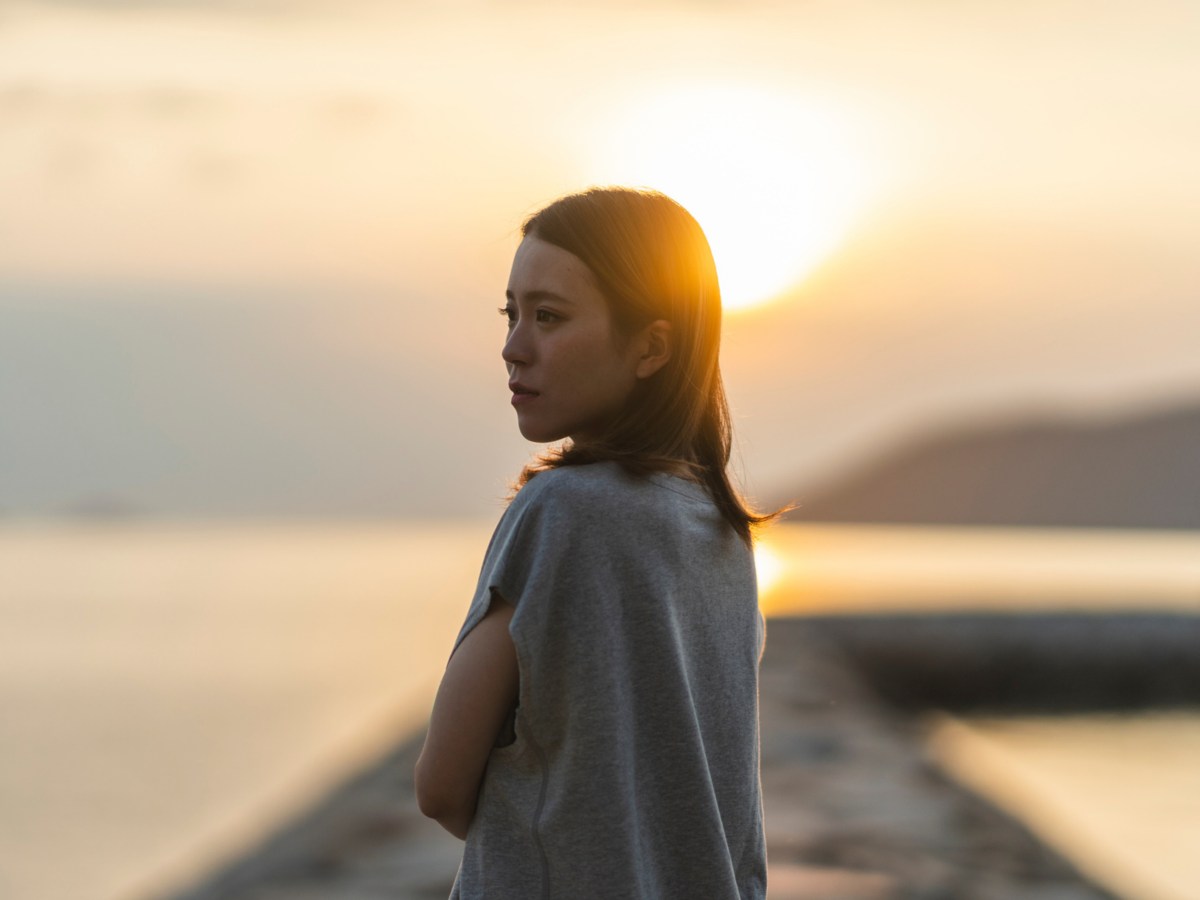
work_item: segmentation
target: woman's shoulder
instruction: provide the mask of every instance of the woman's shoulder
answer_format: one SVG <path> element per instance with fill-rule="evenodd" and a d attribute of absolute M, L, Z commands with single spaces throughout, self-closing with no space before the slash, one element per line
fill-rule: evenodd
<path fill-rule="evenodd" d="M 628 474 L 618 464 L 611 462 L 597 462 L 588 464 L 560 466 L 541 471 L 529 479 L 513 499 L 513 506 L 577 507 L 607 502 L 627 495 L 638 487 L 635 477 Z"/>
<path fill-rule="evenodd" d="M 618 462 L 602 461 L 589 464 L 562 466 L 542 471 L 530 479 L 521 489 L 513 500 L 514 508 L 534 508 L 580 516 L 616 517 L 627 520 L 640 510 L 661 512 L 679 502 L 712 506 L 704 488 L 697 483 L 664 473 L 636 474 L 626 471 Z"/>

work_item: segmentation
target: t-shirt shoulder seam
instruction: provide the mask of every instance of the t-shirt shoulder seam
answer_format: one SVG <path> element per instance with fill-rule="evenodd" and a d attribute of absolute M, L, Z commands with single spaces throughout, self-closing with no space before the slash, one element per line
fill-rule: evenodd
<path fill-rule="evenodd" d="M 564 466 L 541 473 L 530 480 L 514 498 L 514 502 L 526 495 L 524 503 L 529 504 L 539 501 L 565 499 L 569 501 L 579 499 L 602 498 L 610 496 L 613 488 L 625 474 L 613 463 L 601 462 L 578 466 Z"/>

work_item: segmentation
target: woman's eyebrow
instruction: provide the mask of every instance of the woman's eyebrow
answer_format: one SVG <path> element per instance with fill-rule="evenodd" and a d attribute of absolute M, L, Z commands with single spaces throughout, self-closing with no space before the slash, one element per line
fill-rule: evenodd
<path fill-rule="evenodd" d="M 570 304 L 574 302 L 571 298 L 546 290 L 533 290 L 523 294 L 521 298 L 528 302 L 535 302 L 547 300 L 560 302 Z M 505 295 L 508 300 L 516 302 L 517 298 L 511 290 L 506 290 Z"/>

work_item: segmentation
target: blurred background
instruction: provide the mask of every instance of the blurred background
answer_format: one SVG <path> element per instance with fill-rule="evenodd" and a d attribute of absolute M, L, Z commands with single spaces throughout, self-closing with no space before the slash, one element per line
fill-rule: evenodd
<path fill-rule="evenodd" d="M 0 748 L 0 898 L 133 898 L 199 874 L 423 720 L 509 480 L 532 453 L 511 421 L 497 313 L 522 218 L 561 193 L 610 182 L 658 187 L 688 206 L 711 236 L 726 296 L 724 368 L 736 423 L 738 478 L 762 505 L 797 504 L 760 549 L 764 610 L 774 615 L 867 615 L 952 611 L 1194 614 L 1200 605 L 1200 256 L 1195 251 L 1200 195 L 1200 11 L 1187 0 L 1116 3 L 745 2 L 544 3 L 221 0 L 9 0 L 0 7 Z M 1200 716 L 1142 711 L 1134 718 L 963 721 L 934 741 L 946 760 L 1001 760 L 973 778 L 1100 878 L 1129 896 L 1181 897 L 1200 880 L 1194 845 L 1177 837 L 1200 828 L 1200 788 L 1186 764 L 1138 781 L 1165 747 L 1200 749 Z M 1138 785 L 1133 802 L 1104 789 L 1121 780 Z M 1064 728 L 1079 736 L 1063 765 Z"/>

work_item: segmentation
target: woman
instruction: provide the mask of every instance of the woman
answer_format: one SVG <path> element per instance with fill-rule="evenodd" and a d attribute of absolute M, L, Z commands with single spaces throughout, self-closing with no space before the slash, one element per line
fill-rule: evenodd
<path fill-rule="evenodd" d="M 445 673 L 415 775 L 420 809 L 467 843 L 452 898 L 763 898 L 766 878 L 759 778 L 757 680 L 764 628 L 757 604 L 750 529 L 767 519 L 748 510 L 727 478 L 731 428 L 718 365 L 721 307 L 713 256 L 698 224 L 683 208 L 662 194 L 624 189 L 594 189 L 559 199 L 525 222 L 501 312 L 509 324 L 503 353 L 520 431 L 530 442 L 566 441 L 526 469 L 488 548 L 475 595 Z"/>

